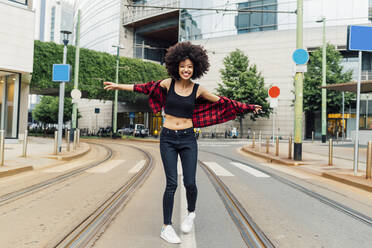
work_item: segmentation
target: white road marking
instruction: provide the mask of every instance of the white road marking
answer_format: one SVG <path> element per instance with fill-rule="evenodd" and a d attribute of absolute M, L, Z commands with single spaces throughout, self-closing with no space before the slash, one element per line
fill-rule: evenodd
<path fill-rule="evenodd" d="M 196 243 L 195 234 L 195 227 L 193 227 L 190 232 L 191 233 L 185 234 L 181 231 L 180 236 L 182 242 L 180 246 L 182 248 L 195 248 L 197 247 Z M 187 208 L 186 191 L 184 186 L 182 185 L 180 188 L 180 205 L 181 209 L 180 214 L 180 223 L 182 223 L 185 217 L 186 217 L 188 213 Z M 179 165 L 180 167 L 180 163 L 178 163 Z"/>
<path fill-rule="evenodd" d="M 42 170 L 43 173 L 55 173 L 62 172 L 73 169 L 74 168 L 81 167 L 90 163 L 94 161 L 95 160 L 88 160 L 83 162 L 80 161 L 79 163 L 78 161 L 62 165 L 51 168 L 50 169 Z"/>
<path fill-rule="evenodd" d="M 270 176 L 262 172 L 251 167 L 245 165 L 241 163 L 233 162 L 231 162 L 229 163 L 235 166 L 244 171 L 245 171 L 254 176 L 257 177 L 269 178 Z"/>
<path fill-rule="evenodd" d="M 142 160 L 138 162 L 129 172 L 130 173 L 134 173 L 132 174 L 139 172 L 145 164 L 146 162 L 146 160 Z"/>
<path fill-rule="evenodd" d="M 221 166 L 215 162 L 204 162 L 210 169 L 214 171 L 214 173 L 218 176 L 235 176 L 232 174 Z"/>
<path fill-rule="evenodd" d="M 93 168 L 87 170 L 88 173 L 106 173 L 111 170 L 120 165 L 124 163 L 127 160 L 111 160 Z"/>

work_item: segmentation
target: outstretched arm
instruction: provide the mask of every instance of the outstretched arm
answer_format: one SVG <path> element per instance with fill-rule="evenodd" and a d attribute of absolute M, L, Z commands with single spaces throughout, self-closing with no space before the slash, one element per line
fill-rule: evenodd
<path fill-rule="evenodd" d="M 220 98 L 220 97 L 209 92 L 205 87 L 201 86 L 199 86 L 199 90 L 198 91 L 200 92 L 199 96 L 200 96 L 207 100 L 211 102 L 218 102 Z M 262 107 L 259 105 L 253 105 L 255 106 L 253 112 L 254 114 L 258 114 L 261 110 L 262 112 Z"/>
<path fill-rule="evenodd" d="M 106 90 L 120 90 L 133 91 L 133 86 L 135 85 L 131 84 L 118 84 L 111 82 L 104 82 L 105 87 L 103 88 Z"/>

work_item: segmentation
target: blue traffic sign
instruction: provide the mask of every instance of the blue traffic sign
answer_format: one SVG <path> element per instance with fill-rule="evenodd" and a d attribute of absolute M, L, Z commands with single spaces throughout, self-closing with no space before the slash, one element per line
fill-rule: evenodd
<path fill-rule="evenodd" d="M 292 57 L 294 62 L 299 65 L 303 65 L 307 63 L 309 59 L 309 55 L 307 51 L 304 49 L 296 49 L 293 53 Z"/>
<path fill-rule="evenodd" d="M 71 68 L 69 64 L 53 64 L 53 68 L 52 79 L 53 82 L 70 82 L 70 74 Z"/>
<path fill-rule="evenodd" d="M 348 38 L 347 42 L 348 46 L 348 50 L 363 51 L 372 51 L 372 27 L 366 26 L 349 26 L 348 29 Z"/>

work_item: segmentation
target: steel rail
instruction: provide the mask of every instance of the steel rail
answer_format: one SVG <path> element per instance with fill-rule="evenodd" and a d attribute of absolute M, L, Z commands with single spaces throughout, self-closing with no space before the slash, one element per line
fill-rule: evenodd
<path fill-rule="evenodd" d="M 250 163 L 236 159 L 231 158 L 217 153 L 203 150 L 199 150 L 202 152 L 213 154 L 217 156 L 222 157 L 228 160 L 241 163 L 269 175 L 273 178 L 293 188 L 298 190 L 303 193 L 337 210 L 354 218 L 355 219 L 360 221 L 372 227 L 372 218 L 360 212 L 346 206 L 340 203 L 322 195 L 306 188 L 298 184 L 286 179 L 285 178 L 265 170 Z"/>
<path fill-rule="evenodd" d="M 217 191 L 231 217 L 238 228 L 241 235 L 248 248 L 260 248 L 265 247 L 274 248 L 275 246 L 258 226 L 237 199 L 231 192 L 229 189 L 222 181 L 206 164 L 199 160 L 199 163 L 205 172 Z"/>
<path fill-rule="evenodd" d="M 112 157 L 113 153 L 112 154 L 112 149 L 104 145 L 103 145 L 95 143 L 93 144 L 104 147 L 107 151 L 108 152 L 106 156 L 102 159 L 98 161 L 93 162 L 83 167 L 73 170 L 69 172 L 42 182 L 29 186 L 13 192 L 0 196 L 0 206 L 1 206 L 8 203 L 12 200 L 14 200 L 22 197 L 29 194 L 37 191 L 44 188 L 54 185 L 74 176 L 78 175 L 82 173 L 86 170 L 97 166 L 108 160 Z"/>
<path fill-rule="evenodd" d="M 112 219 L 118 214 L 120 209 L 126 204 L 135 191 L 145 180 L 148 177 L 154 166 L 152 157 L 150 153 L 136 146 L 120 144 L 126 146 L 136 149 L 144 153 L 148 159 L 148 163 L 138 173 L 133 176 L 110 197 L 93 212 L 62 238 L 51 247 L 67 247 L 71 248 L 84 247 L 89 247 L 99 238 L 100 234 L 104 232 L 105 229 Z M 116 145 L 120 143 L 112 143 Z"/>

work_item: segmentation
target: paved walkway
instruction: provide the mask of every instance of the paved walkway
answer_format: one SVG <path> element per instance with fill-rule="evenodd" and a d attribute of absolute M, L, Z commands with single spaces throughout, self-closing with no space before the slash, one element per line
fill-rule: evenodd
<path fill-rule="evenodd" d="M 72 151 L 73 149 L 72 143 L 70 146 L 70 152 L 67 152 L 67 145 L 63 141 L 62 148 L 62 152 L 57 155 L 59 156 L 54 155 L 54 139 L 48 138 L 33 137 L 29 137 L 28 140 L 27 153 L 27 157 L 22 157 L 23 147 L 23 140 L 18 143 L 6 143 L 4 151 L 4 166 L 0 166 L 0 177 L 6 176 L 18 173 L 24 171 L 43 168 L 63 163 L 63 160 L 67 160 L 75 158 L 84 154 L 89 151 L 90 148 L 88 144 L 82 142 L 77 147 L 76 151 Z"/>

